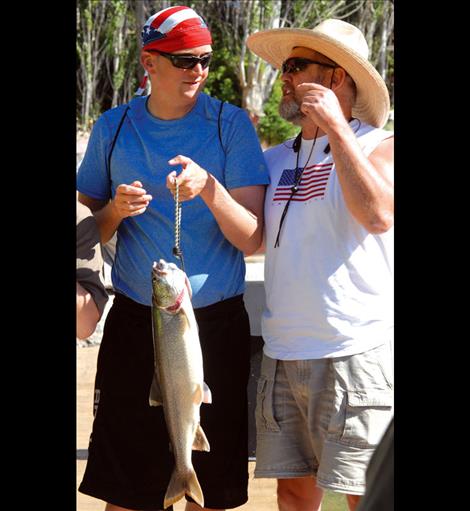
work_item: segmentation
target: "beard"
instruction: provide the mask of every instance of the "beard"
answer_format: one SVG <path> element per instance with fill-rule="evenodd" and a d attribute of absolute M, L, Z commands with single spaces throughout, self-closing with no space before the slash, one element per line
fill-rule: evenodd
<path fill-rule="evenodd" d="M 304 115 L 300 110 L 300 106 L 294 96 L 288 96 L 282 98 L 279 105 L 279 113 L 282 118 L 294 124 L 299 124 L 302 119 Z"/>

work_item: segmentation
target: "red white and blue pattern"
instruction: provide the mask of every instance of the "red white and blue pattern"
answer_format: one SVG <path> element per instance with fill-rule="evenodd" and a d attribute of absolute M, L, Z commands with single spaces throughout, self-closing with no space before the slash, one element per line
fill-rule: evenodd
<path fill-rule="evenodd" d="M 303 172 L 298 191 L 292 197 L 291 201 L 302 202 L 312 199 L 322 199 L 325 194 L 328 181 L 334 163 L 327 164 L 318 164 L 307 167 Z M 292 191 L 291 189 L 295 182 L 295 169 L 285 169 L 282 173 L 280 179 L 273 196 L 273 201 L 278 203 L 286 201 L 291 197 Z"/>
<path fill-rule="evenodd" d="M 142 47 L 145 49 L 153 48 L 169 52 L 181 49 L 199 46 L 207 44 L 211 44 L 211 36 L 205 21 L 191 8 L 184 6 L 175 6 L 161 10 L 149 18 L 146 22 L 141 33 L 142 41 Z"/>

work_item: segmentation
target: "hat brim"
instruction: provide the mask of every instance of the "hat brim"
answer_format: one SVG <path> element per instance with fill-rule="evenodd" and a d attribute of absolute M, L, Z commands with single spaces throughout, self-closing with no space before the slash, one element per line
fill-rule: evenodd
<path fill-rule="evenodd" d="M 335 62 L 347 72 L 355 82 L 357 89 L 357 96 L 352 111 L 353 116 L 375 127 L 382 128 L 385 124 L 388 118 L 390 107 L 389 94 L 385 82 L 373 66 L 360 55 L 336 40 L 322 33 L 306 29 L 284 29 L 280 28 L 257 32 L 249 36 L 247 40 L 247 45 L 250 50 L 274 67 L 278 69 L 289 56 L 294 47 L 306 47 L 319 52 Z"/>

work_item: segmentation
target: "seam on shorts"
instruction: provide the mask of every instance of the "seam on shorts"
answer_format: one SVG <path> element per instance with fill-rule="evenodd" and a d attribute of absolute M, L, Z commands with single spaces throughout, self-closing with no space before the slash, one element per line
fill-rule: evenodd
<path fill-rule="evenodd" d="M 278 470 L 274 471 L 270 471 L 262 470 L 257 472 L 255 468 L 254 477 L 257 478 L 264 478 L 262 477 L 271 478 L 290 478 L 305 477 L 309 476 L 316 477 L 316 473 L 313 470 L 308 472 L 302 471 L 303 472 L 293 471 L 282 471 Z"/>

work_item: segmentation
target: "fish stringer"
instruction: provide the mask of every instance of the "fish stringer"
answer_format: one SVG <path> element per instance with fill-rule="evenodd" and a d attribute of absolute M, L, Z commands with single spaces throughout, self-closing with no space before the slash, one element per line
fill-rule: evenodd
<path fill-rule="evenodd" d="M 181 268 L 183 272 L 185 272 L 183 254 L 180 245 L 181 218 L 181 204 L 179 200 L 179 186 L 175 178 L 175 193 L 174 197 L 175 201 L 175 230 L 174 228 L 175 236 L 175 245 L 173 249 L 173 253 L 175 257 L 179 259 L 181 263 Z"/>

